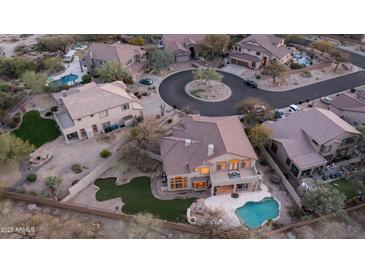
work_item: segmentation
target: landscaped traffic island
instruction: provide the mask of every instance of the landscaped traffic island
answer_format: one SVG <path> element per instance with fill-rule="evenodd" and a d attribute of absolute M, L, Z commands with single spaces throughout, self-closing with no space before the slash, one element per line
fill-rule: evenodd
<path fill-rule="evenodd" d="M 219 81 L 216 81 L 212 80 L 208 83 L 204 80 L 195 80 L 188 83 L 185 88 L 187 94 L 199 100 L 215 102 L 223 101 L 227 99 L 231 96 L 231 91 L 229 87 L 225 84 Z"/>
<path fill-rule="evenodd" d="M 46 119 L 41 117 L 39 111 L 28 111 L 23 117 L 22 123 L 19 128 L 12 132 L 18 137 L 25 141 L 28 141 L 36 147 L 38 148 L 44 144 L 54 140 L 59 136 L 60 136 L 60 132 L 55 121 L 51 119 Z"/>
<path fill-rule="evenodd" d="M 103 201 L 119 197 L 121 197 L 124 204 L 122 211 L 127 214 L 134 214 L 148 212 L 156 216 L 156 217 L 170 221 L 186 222 L 186 213 L 187 209 L 195 200 L 195 198 L 185 199 L 164 200 L 160 200 L 154 197 L 151 191 L 150 178 L 146 177 L 137 177 L 133 179 L 128 183 L 123 185 L 116 185 L 116 178 L 112 177 L 111 178 L 97 179 L 94 184 L 100 188 L 96 194 L 96 199 L 99 201 Z"/>

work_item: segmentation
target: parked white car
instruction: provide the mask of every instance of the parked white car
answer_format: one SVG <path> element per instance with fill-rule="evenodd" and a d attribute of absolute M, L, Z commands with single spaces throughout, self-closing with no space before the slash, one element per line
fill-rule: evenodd
<path fill-rule="evenodd" d="M 297 105 L 293 104 L 289 106 L 289 112 L 296 112 L 301 110 Z"/>
<path fill-rule="evenodd" d="M 321 97 L 321 101 L 326 104 L 329 104 L 332 100 L 332 98 L 327 96 L 325 97 Z"/>

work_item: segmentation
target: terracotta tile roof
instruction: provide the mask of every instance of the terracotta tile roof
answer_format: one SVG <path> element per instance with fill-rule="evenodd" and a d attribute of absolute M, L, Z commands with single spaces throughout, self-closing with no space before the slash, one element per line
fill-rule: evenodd
<path fill-rule="evenodd" d="M 320 145 L 324 144 L 345 132 L 356 134 L 360 134 L 361 133 L 331 111 L 318 108 L 314 108 L 292 113 L 284 119 L 281 119 L 274 122 L 266 122 L 263 124 L 272 130 L 271 139 L 281 143 L 291 160 L 297 163 L 300 168 L 308 168 L 312 166 L 317 166 L 325 161 L 322 156 L 315 152 L 311 142 L 313 140 Z"/>
<path fill-rule="evenodd" d="M 164 169 L 167 175 L 174 175 L 188 173 L 195 168 L 203 165 L 207 165 L 209 160 L 224 154 L 228 153 L 253 159 L 258 159 L 242 127 L 242 125 L 237 116 L 217 117 L 203 117 L 199 115 L 190 115 L 184 118 L 183 128 L 173 128 L 172 132 L 172 136 L 168 136 L 161 139 L 161 154 L 163 161 Z M 214 155 L 208 156 L 208 144 L 214 144 Z M 191 144 L 187 146 L 185 145 L 186 139 L 191 139 Z"/>
<path fill-rule="evenodd" d="M 364 112 L 365 114 L 365 91 L 363 91 L 364 94 L 364 99 L 362 99 L 362 95 L 361 91 L 359 94 L 343 93 L 333 97 L 333 99 L 328 103 L 331 105 L 336 108 L 340 110 L 345 110 L 357 112 Z"/>
<path fill-rule="evenodd" d="M 123 104 L 132 102 L 139 103 L 138 99 L 129 95 L 126 91 L 126 88 L 124 83 L 120 81 L 116 81 L 111 83 L 101 84 L 99 85 L 93 82 L 85 85 L 60 92 L 54 96 L 62 100 L 68 112 L 73 120 L 76 120 L 83 117 L 116 107 Z M 137 104 L 136 107 L 140 107 Z"/>
<path fill-rule="evenodd" d="M 249 61 L 254 62 L 260 62 L 261 60 L 260 58 L 254 55 L 249 54 L 245 53 L 241 53 L 233 52 L 229 55 L 232 57 L 240 58 L 240 59 Z"/>
<path fill-rule="evenodd" d="M 190 55 L 190 50 L 186 47 L 189 45 L 194 44 L 192 45 L 198 44 L 203 41 L 204 37 L 205 39 L 205 34 L 165 34 L 162 39 L 164 46 L 165 44 L 165 49 L 172 54 L 174 54 L 177 50 L 188 52 Z"/>
<path fill-rule="evenodd" d="M 91 52 L 93 58 L 105 61 L 109 61 L 113 60 L 118 62 L 125 66 L 126 62 L 136 56 L 142 55 L 146 53 L 145 50 L 138 46 L 127 44 L 122 44 L 118 43 L 112 44 L 92 43 L 88 49 L 88 52 Z"/>
<path fill-rule="evenodd" d="M 243 39 L 243 40 L 237 43 L 240 47 L 258 51 L 263 49 L 269 53 L 273 55 L 279 59 L 281 59 L 286 56 L 290 53 L 290 50 L 285 47 L 286 46 L 280 45 L 282 40 L 283 39 L 274 35 L 268 34 L 253 34 Z"/>

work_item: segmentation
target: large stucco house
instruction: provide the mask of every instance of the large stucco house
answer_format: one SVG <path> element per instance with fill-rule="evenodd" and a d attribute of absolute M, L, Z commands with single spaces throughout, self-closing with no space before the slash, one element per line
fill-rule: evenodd
<path fill-rule="evenodd" d="M 164 34 L 159 44 L 159 47 L 163 48 L 173 56 L 175 62 L 181 63 L 182 62 L 187 62 L 193 59 L 195 59 L 199 56 L 199 52 L 198 45 L 204 40 L 205 36 L 204 34 Z"/>
<path fill-rule="evenodd" d="M 326 165 L 353 155 L 355 146 L 359 138 L 360 134 L 356 129 L 332 112 L 328 110 L 317 108 L 291 113 L 286 118 L 275 121 L 266 121 L 263 125 L 271 129 L 271 140 L 268 146 L 270 151 L 281 164 L 284 167 L 288 170 L 298 179 L 305 177 L 311 176 L 316 173 L 320 174 Z"/>
<path fill-rule="evenodd" d="M 89 71 L 93 71 L 103 66 L 106 62 L 110 61 L 114 61 L 120 64 L 129 70 L 133 78 L 135 78 L 143 73 L 146 62 L 146 51 L 142 47 L 134 45 L 117 43 L 112 44 L 96 43 L 92 43 L 89 47 L 84 53 L 84 56 L 82 60 L 80 60 L 80 64 L 87 67 Z"/>
<path fill-rule="evenodd" d="M 143 116 L 143 108 L 138 99 L 133 95 L 129 95 L 126 91 L 126 87 L 124 83 L 120 81 L 116 81 L 111 83 L 99 84 L 92 82 L 79 87 L 72 88 L 68 90 L 64 90 L 58 93 L 54 93 L 53 98 L 58 102 L 58 111 L 54 113 L 55 119 L 67 143 L 73 140 L 90 138 L 101 133 L 107 132 L 119 127 L 129 126 L 134 124 L 139 116 Z"/>
<path fill-rule="evenodd" d="M 284 43 L 284 39 L 270 34 L 252 34 L 235 44 L 230 54 L 230 63 L 243 66 L 254 69 L 259 69 L 264 66 L 270 63 L 275 62 L 280 64 L 284 64 L 291 60 L 291 51 L 287 49 Z"/>
<path fill-rule="evenodd" d="M 365 90 L 361 90 L 356 92 L 347 92 L 339 94 L 332 99 L 329 103 L 328 109 L 333 112 L 349 123 L 353 125 L 360 124 L 365 124 Z"/>
<path fill-rule="evenodd" d="M 256 167 L 256 163 L 257 157 L 243 129 L 242 125 L 237 116 L 217 117 L 205 117 L 198 115 L 189 115 L 184 118 L 181 126 L 173 128 L 170 136 L 163 137 L 160 144 L 163 167 L 165 174 L 162 179 L 162 189 L 169 191 L 182 191 L 191 190 L 195 191 L 204 190 L 210 188 L 211 195 L 215 195 L 228 193 L 259 190 L 262 177 Z"/>

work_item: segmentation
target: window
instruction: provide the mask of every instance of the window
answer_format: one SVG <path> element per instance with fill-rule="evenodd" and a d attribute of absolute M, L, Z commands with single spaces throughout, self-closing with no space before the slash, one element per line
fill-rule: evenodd
<path fill-rule="evenodd" d="M 256 62 L 252 62 L 252 67 L 255 68 L 256 66 Z"/>
<path fill-rule="evenodd" d="M 346 138 L 342 140 L 341 145 L 344 146 L 342 145 L 347 145 L 352 143 L 356 140 L 355 139 L 354 137 L 348 137 L 350 138 Z"/>
<path fill-rule="evenodd" d="M 105 131 L 106 128 L 110 127 L 110 122 L 106 122 L 102 124 L 102 127 Z"/>
<path fill-rule="evenodd" d="M 205 181 L 197 181 L 192 183 L 192 187 L 198 189 L 204 188 L 208 186 L 208 183 Z"/>
<path fill-rule="evenodd" d="M 242 160 L 241 163 L 241 168 L 245 168 L 250 166 L 251 162 L 250 160 Z"/>
<path fill-rule="evenodd" d="M 278 149 L 277 145 L 273 142 L 272 141 L 271 150 L 276 154 Z"/>
<path fill-rule="evenodd" d="M 125 104 L 121 106 L 122 110 L 123 111 L 129 109 L 129 104 Z"/>
<path fill-rule="evenodd" d="M 239 46 L 238 51 L 241 52 L 241 48 Z"/>
<path fill-rule="evenodd" d="M 236 51 L 238 51 L 238 47 L 236 45 L 234 48 L 234 51 L 238 52 Z"/>
<path fill-rule="evenodd" d="M 227 162 L 225 161 L 219 161 L 221 162 L 217 162 L 216 167 L 217 170 L 226 170 L 227 168 Z"/>
<path fill-rule="evenodd" d="M 238 170 L 239 168 L 239 164 L 240 160 L 233 159 L 235 160 L 230 160 L 229 163 L 229 170 Z"/>
<path fill-rule="evenodd" d="M 85 130 L 86 129 L 80 129 L 80 133 L 81 139 L 87 138 L 87 134 Z"/>
<path fill-rule="evenodd" d="M 106 109 L 105 111 L 99 112 L 99 114 L 100 118 L 104 118 L 108 116 L 108 112 Z"/>
<path fill-rule="evenodd" d="M 203 174 L 209 174 L 209 169 L 210 171 L 209 167 L 204 167 L 200 168 L 200 173 Z"/>
<path fill-rule="evenodd" d="M 261 55 L 261 52 L 256 52 L 256 55 L 259 56 Z"/>
<path fill-rule="evenodd" d="M 170 188 L 172 189 L 176 189 L 187 188 L 187 177 L 185 177 L 177 176 L 179 177 L 171 178 L 169 184 L 170 182 Z"/>
<path fill-rule="evenodd" d="M 98 133 L 98 130 L 97 125 L 92 125 L 93 133 L 96 134 Z"/>
<path fill-rule="evenodd" d="M 320 151 L 322 153 L 327 153 L 331 151 L 332 147 L 332 145 L 326 146 L 322 145 Z"/>

